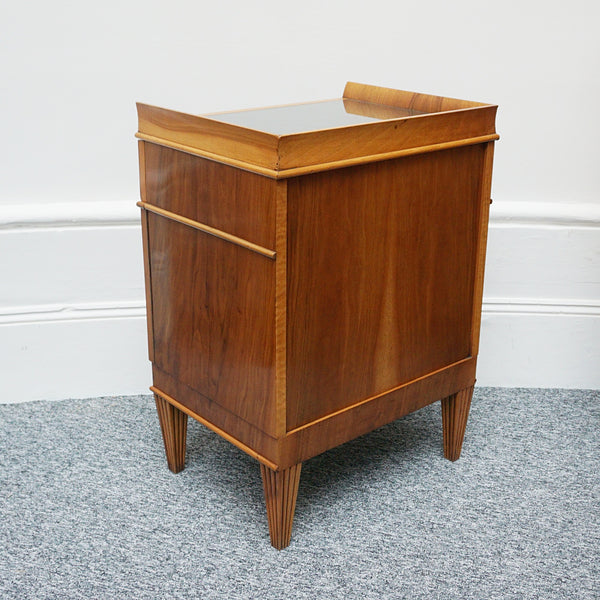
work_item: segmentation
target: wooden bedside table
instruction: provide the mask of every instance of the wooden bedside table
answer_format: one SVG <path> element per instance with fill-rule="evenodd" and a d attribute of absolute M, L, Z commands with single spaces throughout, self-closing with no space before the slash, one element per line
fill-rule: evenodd
<path fill-rule="evenodd" d="M 174 473 L 184 468 L 187 415 L 191 416 L 260 461 L 271 540 L 279 550 L 289 544 L 301 466 L 303 461 L 441 399 L 445 456 L 452 461 L 459 457 L 474 384 L 478 346 L 495 127 L 496 106 L 357 84 L 348 82 L 342 99 L 200 116 L 138 104 L 141 203 L 148 318 L 149 355 L 153 366 L 153 386 L 169 467 Z"/>

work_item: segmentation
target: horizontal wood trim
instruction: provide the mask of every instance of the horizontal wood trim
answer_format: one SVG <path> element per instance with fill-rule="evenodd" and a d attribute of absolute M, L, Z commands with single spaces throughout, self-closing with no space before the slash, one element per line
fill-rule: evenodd
<path fill-rule="evenodd" d="M 274 436 L 229 410 L 225 407 L 165 371 L 153 363 L 152 368 L 153 385 L 172 397 L 185 406 L 196 415 L 200 415 L 220 430 L 226 432 L 256 453 L 275 465 L 279 464 L 280 439 Z"/>
<path fill-rule="evenodd" d="M 142 209 L 203 232 L 255 252 L 271 259 L 275 259 L 276 252 L 220 230 L 176 214 L 145 202 L 140 201 L 136 204 Z"/>
<path fill-rule="evenodd" d="M 234 445 L 266 466 L 273 470 L 277 470 L 278 466 L 242 442 L 226 432 L 206 419 L 202 417 L 155 386 L 150 386 L 150 390 L 183 412 L 196 420 Z"/>
<path fill-rule="evenodd" d="M 499 139 L 499 134 L 491 134 L 446 142 L 408 148 L 399 150 L 356 157 L 300 167 L 289 168 L 280 170 L 262 168 L 246 162 L 231 159 L 227 157 L 205 152 L 196 148 L 173 143 L 167 140 L 162 140 L 144 135 L 136 134 L 137 138 L 221 163 L 259 174 L 274 179 L 284 179 L 322 171 L 326 171 L 374 162 L 442 150 L 492 141 Z"/>
<path fill-rule="evenodd" d="M 277 178 L 288 178 L 303 175 L 353 166 L 408 156 L 433 152 L 448 149 L 488 142 L 499 139 L 499 135 L 495 134 L 492 134 L 483 136 L 417 147 L 371 155 L 336 161 L 311 166 L 291 168 L 277 172 Z"/>
<path fill-rule="evenodd" d="M 196 147 L 172 141 L 172 140 L 149 135 L 137 132 L 135 137 L 142 140 L 204 158 L 235 167 L 272 178 L 279 178 L 278 171 L 274 168 L 263 167 L 250 162 L 244 161 L 201 149 Z"/>
<path fill-rule="evenodd" d="M 292 435 L 301 431 L 312 427 L 329 419 L 333 419 L 346 412 L 355 410 L 357 408 L 394 393 L 404 388 L 406 388 L 428 378 L 473 360 L 471 356 L 450 365 L 442 368 L 423 376 L 370 397 L 316 420 L 296 428 L 292 430 L 288 431 L 288 435 Z"/>
<path fill-rule="evenodd" d="M 281 136 L 279 143 L 279 160 L 278 169 L 289 177 L 291 169 L 311 167 L 313 171 L 326 170 L 321 167 L 328 163 L 336 163 L 340 166 L 349 161 L 358 164 L 380 160 L 384 157 L 400 156 L 402 151 L 410 150 L 412 154 L 423 152 L 423 148 L 431 147 L 439 149 L 498 139 L 495 129 L 496 106 L 482 106 L 472 108 L 418 115 L 351 126 L 347 127 Z"/>
<path fill-rule="evenodd" d="M 292 431 L 283 440 L 284 444 L 279 459 L 279 468 L 283 469 L 308 459 L 337 446 L 376 429 L 432 403 L 442 399 L 474 384 L 477 358 L 470 357 L 381 394 L 370 398 Z"/>

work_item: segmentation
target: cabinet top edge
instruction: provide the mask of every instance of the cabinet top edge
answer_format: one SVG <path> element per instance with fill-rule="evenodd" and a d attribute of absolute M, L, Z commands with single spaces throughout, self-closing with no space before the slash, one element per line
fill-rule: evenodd
<path fill-rule="evenodd" d="M 495 128 L 496 105 L 347 82 L 342 98 L 201 115 L 191 114 L 137 102 L 138 124 L 137 138 L 186 151 L 275 178 L 283 177 L 307 169 L 312 172 L 326 169 L 325 165 L 346 161 L 373 162 L 376 156 L 457 142 L 492 136 L 497 139 Z"/>

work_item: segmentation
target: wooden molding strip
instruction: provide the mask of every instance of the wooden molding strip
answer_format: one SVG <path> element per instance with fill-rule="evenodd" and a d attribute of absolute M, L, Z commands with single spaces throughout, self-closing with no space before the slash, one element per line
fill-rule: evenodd
<path fill-rule="evenodd" d="M 269 460 L 223 430 L 209 421 L 198 415 L 188 408 L 173 398 L 154 386 L 150 386 L 150 390 L 177 408 L 222 437 L 243 451 L 274 471 L 278 471 L 278 465 Z"/>
<path fill-rule="evenodd" d="M 310 428 L 319 423 L 327 421 L 347 412 L 352 411 L 358 407 L 369 403 L 391 394 L 403 388 L 406 388 L 434 376 L 457 367 L 474 359 L 471 355 L 465 358 L 445 366 L 439 369 L 405 383 L 399 385 L 362 400 L 312 421 L 292 429 L 287 432 L 288 436 L 296 434 L 305 429 Z"/>
<path fill-rule="evenodd" d="M 208 234 L 250 250 L 271 259 L 275 259 L 276 252 L 263 247 L 228 233 L 163 209 L 150 204 L 146 202 L 140 201 L 136 205 L 145 210 L 159 215 L 174 221 L 193 228 Z"/>
<path fill-rule="evenodd" d="M 233 158 L 228 157 L 208 151 L 202 150 L 196 147 L 183 144 L 166 139 L 139 132 L 134 136 L 141 140 L 182 151 L 194 155 L 199 156 L 225 164 L 273 178 L 278 178 L 278 171 L 252 163 Z"/>
<path fill-rule="evenodd" d="M 299 167 L 290 168 L 282 170 L 277 173 L 277 178 L 287 178 L 317 172 L 325 171 L 357 165 L 403 157 L 459 147 L 466 146 L 493 141 L 499 139 L 499 134 L 489 134 L 482 136 L 456 140 L 425 146 L 420 146 L 378 154 L 370 155 Z"/>
<path fill-rule="evenodd" d="M 135 137 L 146 141 L 212 160 L 275 179 L 283 179 L 318 172 L 325 171 L 378 161 L 431 152 L 492 141 L 499 139 L 499 134 L 491 134 L 475 137 L 449 141 L 431 145 L 421 146 L 383 153 L 352 158 L 317 164 L 278 170 L 268 168 L 209 152 L 168 140 L 144 134 L 137 133 Z"/>

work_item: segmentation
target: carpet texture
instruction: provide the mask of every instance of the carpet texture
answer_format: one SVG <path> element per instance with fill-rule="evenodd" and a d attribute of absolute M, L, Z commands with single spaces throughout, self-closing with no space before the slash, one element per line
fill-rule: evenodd
<path fill-rule="evenodd" d="M 454 464 L 443 459 L 440 407 L 438 403 L 303 464 L 291 546 L 280 552 L 270 546 L 258 463 L 194 421 L 189 422 L 186 470 L 175 476 L 167 470 L 154 404 L 150 396 L 0 405 L 0 599 L 306 599 L 545 599 L 600 599 L 600 391 L 476 388 L 461 459 Z"/>

